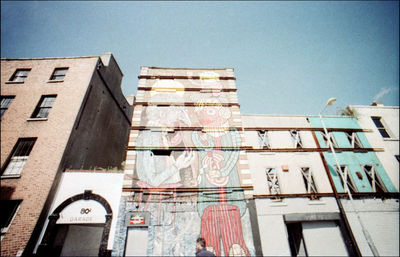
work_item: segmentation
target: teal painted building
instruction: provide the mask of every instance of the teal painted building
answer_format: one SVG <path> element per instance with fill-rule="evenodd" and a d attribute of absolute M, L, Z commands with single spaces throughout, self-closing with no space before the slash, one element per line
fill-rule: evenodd
<path fill-rule="evenodd" d="M 396 189 L 375 153 L 376 149 L 372 149 L 364 133 L 371 133 L 362 131 L 355 117 L 339 117 L 324 117 L 324 122 L 330 136 L 335 149 L 336 156 L 344 174 L 348 173 L 347 180 L 349 188 L 352 193 L 396 192 Z M 333 155 L 331 151 L 327 149 L 323 153 L 327 164 L 334 184 L 338 193 L 345 193 L 342 179 L 336 170 L 337 166 Z M 329 148 L 324 132 L 320 131 L 315 131 L 316 137 L 321 148 Z M 323 128 L 320 117 L 308 117 L 312 128 Z"/>

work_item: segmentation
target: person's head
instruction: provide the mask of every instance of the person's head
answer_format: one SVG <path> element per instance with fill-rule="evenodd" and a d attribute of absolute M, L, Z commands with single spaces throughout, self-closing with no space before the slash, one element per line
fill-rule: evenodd
<path fill-rule="evenodd" d="M 205 247 L 206 246 L 205 239 L 200 237 L 200 239 L 199 237 L 196 241 L 196 249 L 199 250 Z"/>

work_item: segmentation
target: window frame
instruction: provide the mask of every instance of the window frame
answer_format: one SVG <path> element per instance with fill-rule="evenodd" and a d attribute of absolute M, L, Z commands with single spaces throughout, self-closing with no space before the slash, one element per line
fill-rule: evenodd
<path fill-rule="evenodd" d="M 265 173 L 267 181 L 269 192 L 269 194 L 273 195 L 277 195 L 282 194 L 281 189 L 280 183 L 279 182 L 278 169 L 274 167 L 266 167 L 265 169 Z M 267 171 L 269 170 L 273 170 L 275 171 L 275 175 L 274 173 L 272 178 L 269 172 Z M 272 191 L 274 190 L 275 192 Z"/>
<path fill-rule="evenodd" d="M 69 67 L 55 67 L 49 79 L 49 81 L 54 82 L 60 82 L 64 81 L 67 73 L 69 69 Z M 65 74 L 61 75 L 57 75 L 56 72 L 60 71 L 64 71 L 65 69 Z M 57 79 L 57 77 L 62 77 L 62 79 Z"/>
<path fill-rule="evenodd" d="M 2 240 L 4 236 L 8 231 L 13 221 L 17 214 L 22 202 L 22 200 L 2 200 L 1 202 L 5 201 L 14 202 L 15 202 L 15 206 L 14 206 L 12 211 L 8 217 L 7 220 L 7 224 L 4 224 L 7 226 L 1 227 L 1 240 Z M 3 204 L 2 205 L 3 207 Z"/>
<path fill-rule="evenodd" d="M 379 177 L 379 173 L 376 172 L 376 167 L 373 165 L 367 164 L 363 164 L 365 165 L 361 165 L 362 169 L 366 175 L 369 182 L 374 193 L 375 192 L 376 194 L 377 190 L 377 186 L 379 187 L 381 192 L 388 192 L 388 191 L 380 176 Z M 367 169 L 367 167 L 370 167 L 370 169 Z"/>
<path fill-rule="evenodd" d="M 31 68 L 19 68 L 15 70 L 15 71 L 12 75 L 7 82 L 16 83 L 24 83 L 29 74 L 31 70 Z M 21 75 L 17 74 L 20 72 L 27 72 L 26 75 Z M 18 78 L 22 78 L 22 80 L 17 80 Z"/>
<path fill-rule="evenodd" d="M 13 148 L 7 160 L 3 166 L 1 170 L 1 178 L 11 178 L 20 177 L 24 167 L 36 142 L 37 138 L 33 137 L 30 137 L 26 138 L 18 138 L 18 139 Z M 22 153 L 17 153 L 23 148 L 27 146 L 23 145 L 26 142 L 28 142 L 28 148 L 23 151 L 25 151 L 25 155 L 19 155 Z M 19 166 L 15 166 L 17 165 L 15 164 L 19 162 L 20 162 Z M 12 171 L 8 171 L 9 166 L 11 170 Z M 10 166 L 11 163 L 14 166 Z M 16 169 L 16 172 L 14 172 L 14 169 Z"/>
<path fill-rule="evenodd" d="M 344 131 L 345 135 L 349 142 L 351 146 L 351 148 L 360 149 L 360 148 L 364 148 L 356 132 L 352 131 Z"/>
<path fill-rule="evenodd" d="M 269 137 L 269 131 L 267 130 L 258 130 L 257 133 L 258 137 L 259 145 L 260 148 L 271 149 L 271 147 Z"/>
<path fill-rule="evenodd" d="M 300 167 L 300 169 L 303 179 L 306 189 L 307 193 L 310 194 L 317 194 L 318 192 L 318 191 L 313 174 L 311 167 Z M 305 170 L 306 169 L 308 170 Z"/>
<path fill-rule="evenodd" d="M 329 139 L 332 144 L 333 148 L 338 148 L 338 145 L 334 136 L 332 132 L 328 132 L 328 136 L 323 132 L 321 132 L 323 139 L 327 148 L 331 148 L 330 147 L 328 139 L 329 136 Z"/>
<path fill-rule="evenodd" d="M 15 96 L 3 95 L 2 94 L 0 101 L 1 102 L 0 109 L 0 120 L 4 114 L 8 109 L 15 98 Z M 3 100 L 8 100 L 7 104 L 4 108 L 3 105 Z"/>
<path fill-rule="evenodd" d="M 392 137 L 390 132 L 385 125 L 383 120 L 382 117 L 378 116 L 371 116 L 371 118 L 376 128 L 380 134 L 383 138 L 392 138 Z M 377 125 L 377 121 L 378 122 L 380 123 L 378 124 L 382 126 L 379 126 Z M 385 134 L 385 135 L 383 134 L 384 132 Z M 387 137 L 385 136 L 386 134 L 387 136 Z"/>
<path fill-rule="evenodd" d="M 339 177 L 343 188 L 345 193 L 347 193 L 346 188 L 343 186 L 346 184 L 344 184 L 346 181 L 347 187 L 350 191 L 350 193 L 357 193 L 358 191 L 358 190 L 350 173 L 347 165 L 340 165 L 340 169 L 342 173 L 343 171 L 345 181 L 343 181 L 343 179 L 338 170 L 338 166 L 336 165 L 334 165 L 335 170 Z"/>
<path fill-rule="evenodd" d="M 295 129 L 291 129 L 290 131 L 289 129 L 289 133 L 291 137 L 291 138 L 294 148 L 303 148 L 303 143 L 301 139 L 300 132 L 300 131 Z"/>
<path fill-rule="evenodd" d="M 47 119 L 57 97 L 57 95 L 42 95 L 30 118 L 33 119 Z M 51 98 L 55 99 L 53 101 L 52 99 L 51 106 L 42 106 L 42 105 L 45 101 L 46 98 Z M 38 116 L 41 112 L 41 111 L 45 109 L 48 110 L 45 114 L 47 115 L 44 117 Z"/>

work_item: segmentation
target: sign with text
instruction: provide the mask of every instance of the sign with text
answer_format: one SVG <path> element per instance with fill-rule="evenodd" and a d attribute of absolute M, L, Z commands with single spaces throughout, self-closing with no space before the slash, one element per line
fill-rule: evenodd
<path fill-rule="evenodd" d="M 91 200 L 81 200 L 72 203 L 65 208 L 60 214 L 60 218 L 58 219 L 57 224 L 69 224 L 90 223 L 105 223 L 105 218 L 106 212 L 103 206 L 99 203 L 95 201 Z"/>
<path fill-rule="evenodd" d="M 148 212 L 129 212 L 126 217 L 126 226 L 131 227 L 147 227 L 149 224 L 150 217 L 150 213 Z"/>

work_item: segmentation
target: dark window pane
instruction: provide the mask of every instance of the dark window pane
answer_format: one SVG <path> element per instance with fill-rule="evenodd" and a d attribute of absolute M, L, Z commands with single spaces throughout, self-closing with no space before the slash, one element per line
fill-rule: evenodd
<path fill-rule="evenodd" d="M 19 205 L 21 201 L 19 200 L 1 200 L 0 203 L 1 203 L 1 207 L 2 209 L 0 213 L 1 221 L 1 228 L 3 228 L 8 227 Z"/>
<path fill-rule="evenodd" d="M 383 124 L 381 122 L 379 117 L 372 117 L 372 119 L 375 124 L 377 128 L 379 128 L 383 127 Z"/>
<path fill-rule="evenodd" d="M 378 129 L 380 133 L 382 136 L 382 137 L 386 138 L 390 138 L 390 137 L 386 130 L 384 129 Z"/>

